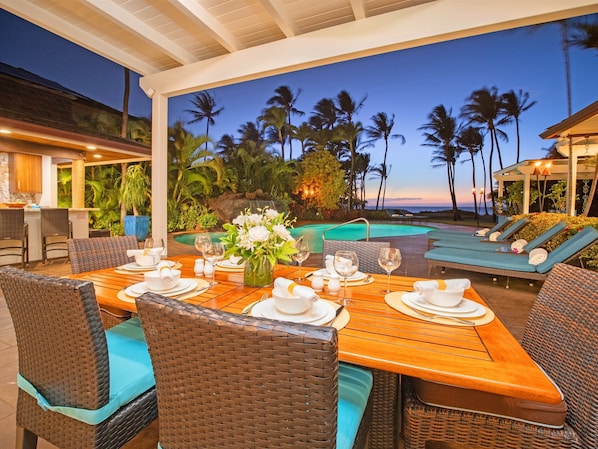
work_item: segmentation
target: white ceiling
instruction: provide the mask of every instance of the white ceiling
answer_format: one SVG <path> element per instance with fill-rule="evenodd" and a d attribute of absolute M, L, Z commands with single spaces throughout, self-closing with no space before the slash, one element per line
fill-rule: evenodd
<path fill-rule="evenodd" d="M 499 30 L 598 12 L 598 2 L 583 0 L 268 0 L 0 0 L 0 7 L 20 17 L 86 48 L 142 75 L 141 86 L 148 93 L 159 92 L 166 97 L 345 60 Z"/>

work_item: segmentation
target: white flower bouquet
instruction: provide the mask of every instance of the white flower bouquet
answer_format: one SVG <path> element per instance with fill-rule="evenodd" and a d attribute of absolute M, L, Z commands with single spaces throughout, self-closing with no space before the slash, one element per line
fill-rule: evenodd
<path fill-rule="evenodd" d="M 247 209 L 236 217 L 232 222 L 222 225 L 228 234 L 220 240 L 228 248 L 224 257 L 240 256 L 245 260 L 256 259 L 266 257 L 273 267 L 278 261 L 287 262 L 292 262 L 291 256 L 297 252 L 294 239 L 289 231 L 294 221 L 289 219 L 287 214 L 269 208 L 257 209 L 262 213 L 251 213 L 250 209 Z"/>

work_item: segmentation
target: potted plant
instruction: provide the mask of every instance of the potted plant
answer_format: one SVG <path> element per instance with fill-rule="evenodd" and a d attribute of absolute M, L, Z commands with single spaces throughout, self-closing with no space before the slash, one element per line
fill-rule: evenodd
<path fill-rule="evenodd" d="M 145 167 L 141 164 L 135 164 L 127 167 L 121 188 L 121 200 L 126 211 L 132 210 L 133 214 L 124 216 L 124 229 L 125 235 L 135 235 L 138 241 L 146 240 L 145 239 L 149 233 L 149 215 L 139 215 L 139 209 L 151 199 L 151 179 L 145 172 Z"/>

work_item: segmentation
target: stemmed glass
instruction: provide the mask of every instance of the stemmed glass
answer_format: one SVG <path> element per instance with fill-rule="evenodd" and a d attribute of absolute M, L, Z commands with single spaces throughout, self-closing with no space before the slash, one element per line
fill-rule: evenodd
<path fill-rule="evenodd" d="M 347 297 L 347 280 L 358 271 L 359 263 L 357 254 L 353 251 L 336 251 L 334 258 L 334 263 L 333 263 L 335 271 L 344 279 L 344 292 L 343 297 L 338 301 L 344 305 L 348 305 L 352 303 Z"/>
<path fill-rule="evenodd" d="M 305 279 L 301 275 L 302 263 L 308 258 L 310 254 L 310 249 L 308 243 L 302 239 L 304 238 L 300 238 L 295 242 L 295 247 L 297 251 L 296 253 L 292 255 L 293 260 L 297 261 L 299 268 L 299 272 L 298 276 L 294 281 L 302 281 Z"/>
<path fill-rule="evenodd" d="M 214 281 L 215 275 L 216 264 L 224 258 L 225 251 L 225 247 L 222 243 L 218 242 L 211 242 L 213 243 L 206 244 L 203 248 L 203 254 L 205 259 L 210 263 L 213 268 L 211 276 L 210 286 L 214 286 L 218 283 Z"/>
<path fill-rule="evenodd" d="M 387 289 L 382 291 L 384 293 L 390 293 L 390 278 L 391 272 L 398 268 L 401 264 L 402 260 L 401 251 L 397 248 L 381 248 L 379 253 L 378 260 L 380 267 L 386 271 L 388 276 L 387 283 Z"/>
<path fill-rule="evenodd" d="M 154 238 L 150 237 L 145 239 L 144 246 L 144 251 L 146 254 L 157 255 L 161 257 L 163 254 L 165 249 L 164 242 L 162 238 Z"/>
<path fill-rule="evenodd" d="M 205 249 L 204 251 L 205 246 L 212 243 L 212 239 L 208 233 L 201 233 L 195 237 L 194 244 L 196 250 L 202 254 L 203 257 L 205 251 Z"/>

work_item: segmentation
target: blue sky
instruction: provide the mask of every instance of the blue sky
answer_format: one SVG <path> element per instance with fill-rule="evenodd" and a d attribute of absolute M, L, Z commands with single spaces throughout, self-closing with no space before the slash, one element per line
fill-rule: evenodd
<path fill-rule="evenodd" d="M 445 168 L 431 168 L 431 148 L 423 146 L 422 126 L 435 106 L 442 104 L 457 116 L 469 95 L 476 89 L 496 86 L 500 93 L 522 90 L 538 103 L 520 117 L 522 159 L 540 159 L 553 142 L 540 139 L 539 133 L 567 117 L 564 65 L 558 26 L 553 24 L 531 30 L 527 28 L 495 33 L 376 56 L 210 90 L 218 105 L 225 108 L 210 129 L 210 136 L 216 140 L 226 133 L 236 135 L 240 125 L 257 117 L 279 85 L 288 85 L 293 91 L 302 90 L 296 106 L 307 113 L 304 117 L 292 117 L 294 125 L 308 118 L 315 104 L 324 97 L 334 98 L 342 90 L 347 90 L 357 101 L 367 95 L 364 106 L 356 118 L 369 127 L 371 117 L 380 111 L 395 116 L 394 132 L 405 136 L 407 142 L 401 146 L 398 140 L 391 141 L 388 163 L 392 165 L 387 188 L 386 206 L 406 207 L 424 205 L 450 205 Z M 118 109 L 122 102 L 123 68 L 12 15 L 0 9 L 0 61 L 35 73 Z M 572 104 L 574 113 L 598 99 L 598 51 L 571 49 Z M 457 165 L 457 195 L 459 205 L 466 206 L 471 203 L 471 163 Z M 149 117 L 152 103 L 138 86 L 138 76 L 132 76 L 131 114 Z M 192 116 L 184 111 L 193 107 L 188 95 L 171 99 L 169 106 L 169 123 L 190 121 Z M 514 125 L 502 129 L 509 134 L 509 142 L 500 142 L 505 167 L 515 162 L 516 140 Z M 381 142 L 369 150 L 373 164 L 382 162 L 384 148 Z M 378 179 L 368 180 L 366 191 L 374 206 Z M 186 126 L 195 134 L 204 133 L 205 123 Z"/>

